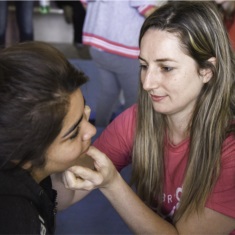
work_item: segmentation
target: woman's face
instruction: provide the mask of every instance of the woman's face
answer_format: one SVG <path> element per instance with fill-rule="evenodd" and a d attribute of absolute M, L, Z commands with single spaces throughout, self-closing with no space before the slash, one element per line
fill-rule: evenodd
<path fill-rule="evenodd" d="M 203 77 L 199 75 L 196 63 L 192 58 L 185 54 L 180 46 L 179 39 L 174 34 L 154 29 L 149 29 L 142 38 L 140 48 L 141 79 L 144 91 L 145 89 L 151 98 L 154 110 L 158 112 L 166 115 L 171 118 L 175 117 L 179 120 L 190 115 L 195 104 L 197 98 L 204 84 L 207 80 Z"/>
<path fill-rule="evenodd" d="M 84 105 L 84 99 L 82 93 L 80 89 L 77 89 L 70 97 L 70 104 L 68 112 L 64 120 L 62 130 L 48 149 L 46 156 L 46 164 L 44 170 L 47 175 L 58 172 L 61 172 L 72 166 L 76 164 L 81 157 L 88 149 L 91 143 L 91 138 L 95 135 L 96 131 L 95 127 L 88 121 L 90 111 L 89 107 Z"/>

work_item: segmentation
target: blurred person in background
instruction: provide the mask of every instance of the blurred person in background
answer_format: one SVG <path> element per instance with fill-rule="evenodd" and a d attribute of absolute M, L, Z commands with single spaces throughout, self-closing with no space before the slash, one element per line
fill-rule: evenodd
<path fill-rule="evenodd" d="M 137 1 L 130 0 L 126 1 L 121 1 L 117 0 L 113 1 L 105 1 L 101 0 L 97 1 L 82 0 L 83 3 L 86 9 L 86 14 L 83 32 L 83 44 L 90 46 L 90 54 L 98 69 L 97 79 L 99 79 L 101 89 L 97 99 L 95 125 L 98 127 L 104 127 L 108 125 L 114 112 L 120 104 L 120 100 L 119 99 L 121 91 L 123 92 L 124 102 L 123 108 L 126 109 L 137 101 L 139 66 L 138 58 L 139 52 L 138 37 L 141 26 L 147 16 L 148 16 L 163 2 L 157 1 L 151 1 L 147 0 Z"/>
<path fill-rule="evenodd" d="M 14 1 L 14 4 L 16 12 L 16 19 L 18 27 L 19 33 L 19 41 L 21 42 L 26 41 L 30 41 L 34 40 L 33 14 L 34 2 L 35 1 Z M 11 2 L 13 1 L 7 1 L 1 0 L 0 3 L 0 47 L 3 48 L 6 46 L 6 37 L 8 18 L 8 10 L 9 2 L 13 3 Z"/>
<path fill-rule="evenodd" d="M 82 41 L 82 33 L 85 16 L 86 12 L 81 2 L 79 1 L 55 1 L 58 7 L 62 9 L 63 9 L 66 23 L 71 24 L 73 24 L 73 28 L 74 32 L 73 37 L 73 42 L 75 46 L 79 48 L 83 46 Z"/>

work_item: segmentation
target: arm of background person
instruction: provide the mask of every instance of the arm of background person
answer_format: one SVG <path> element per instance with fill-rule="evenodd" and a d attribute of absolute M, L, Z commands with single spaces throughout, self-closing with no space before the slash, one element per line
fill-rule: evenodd
<path fill-rule="evenodd" d="M 91 146 L 87 153 L 89 155 L 94 159 L 94 164 L 96 171 L 86 168 L 80 167 L 72 167 L 70 172 L 65 173 L 65 179 L 64 179 L 66 187 L 73 189 L 84 189 L 89 191 L 95 188 L 99 187 L 101 191 L 110 202 L 125 222 L 135 234 L 153 234 L 157 235 L 168 234 L 205 234 L 218 234 L 216 235 L 229 234 L 235 227 L 235 219 L 224 215 L 210 209 L 206 208 L 201 212 L 193 212 L 187 216 L 183 216 L 175 226 L 167 222 L 149 208 L 143 202 L 126 183 L 113 165 L 109 158 L 98 150 Z"/>

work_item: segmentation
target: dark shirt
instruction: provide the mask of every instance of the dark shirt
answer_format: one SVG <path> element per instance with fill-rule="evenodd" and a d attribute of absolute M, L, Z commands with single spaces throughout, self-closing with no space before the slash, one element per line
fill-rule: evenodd
<path fill-rule="evenodd" d="M 39 184 L 37 184 L 28 172 L 20 168 L 16 168 L 9 170 L 0 170 L 0 234 L 54 234 L 55 225 L 54 223 L 56 211 L 56 191 L 52 189 L 51 179 L 48 177 Z"/>

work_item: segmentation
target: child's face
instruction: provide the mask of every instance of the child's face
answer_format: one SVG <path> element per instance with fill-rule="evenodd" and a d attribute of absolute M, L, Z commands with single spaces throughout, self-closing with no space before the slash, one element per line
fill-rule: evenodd
<path fill-rule="evenodd" d="M 67 169 L 76 164 L 81 157 L 88 149 L 91 143 L 91 138 L 95 135 L 96 131 L 95 127 L 88 122 L 90 110 L 89 107 L 84 105 L 84 99 L 80 88 L 70 96 L 70 104 L 68 112 L 64 120 L 62 130 L 48 149 L 46 156 L 46 163 L 45 167 L 41 170 L 45 177 L 46 176 L 52 174 L 52 173 L 61 172 Z"/>

